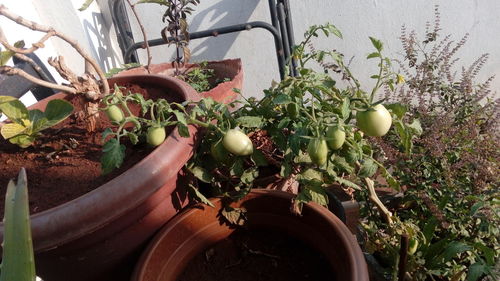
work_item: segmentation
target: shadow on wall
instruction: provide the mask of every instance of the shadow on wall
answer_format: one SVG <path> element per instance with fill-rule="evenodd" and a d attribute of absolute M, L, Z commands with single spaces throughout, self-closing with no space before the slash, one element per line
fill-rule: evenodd
<path fill-rule="evenodd" d="M 248 22 L 260 0 L 222 0 L 213 4 L 194 15 L 190 22 L 189 30 L 192 32 L 201 31 L 209 29 Z M 224 58 L 236 40 L 239 33 L 231 33 L 215 37 L 196 39 L 203 41 L 190 50 L 192 54 L 191 61 L 216 60 L 220 60 Z"/>
<path fill-rule="evenodd" d="M 88 42 L 92 55 L 97 61 L 102 69 L 106 71 L 119 66 L 119 56 L 114 50 L 110 38 L 109 29 L 111 27 L 106 27 L 101 13 L 97 13 L 93 12 L 92 15 L 92 23 L 87 20 L 83 20 L 83 27 L 85 34 L 85 36 Z"/>

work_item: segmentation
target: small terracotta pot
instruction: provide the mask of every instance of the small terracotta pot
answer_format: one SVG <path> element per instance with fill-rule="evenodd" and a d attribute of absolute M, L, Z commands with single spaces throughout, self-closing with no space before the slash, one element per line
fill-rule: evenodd
<path fill-rule="evenodd" d="M 241 90 L 242 90 L 243 80 L 243 73 L 242 64 L 240 59 L 226 59 L 228 60 L 216 61 L 211 61 L 207 62 L 207 68 L 213 69 L 215 75 L 214 79 L 217 80 L 229 79 L 229 81 L 220 83 L 214 88 L 208 91 L 200 93 L 202 97 L 210 97 L 219 102 L 224 102 L 226 103 L 235 100 L 238 94 L 232 90 L 235 88 Z M 175 69 L 171 63 L 163 63 L 159 64 L 151 64 L 150 69 L 151 73 L 154 74 L 164 75 L 168 77 L 172 77 Z M 139 67 L 120 72 L 117 76 L 136 74 L 143 74 L 148 73 L 144 67 Z M 189 71 L 194 68 L 199 67 L 199 64 L 187 64 L 180 70 L 184 73 Z"/>
<path fill-rule="evenodd" d="M 281 231 L 302 240 L 325 256 L 329 261 L 336 276 L 332 276 L 332 280 L 353 281 L 369 281 L 366 263 L 360 248 L 352 235 L 343 223 L 334 215 L 326 209 L 314 203 L 304 204 L 302 216 L 293 215 L 290 211 L 290 205 L 293 195 L 282 191 L 255 189 L 250 192 L 248 196 L 232 206 L 247 209 L 247 226 L 253 228 L 267 228 Z M 177 216 L 168 223 L 154 239 L 143 254 L 135 270 L 131 280 L 136 281 L 175 281 L 184 270 L 192 258 L 207 248 L 228 237 L 236 229 L 225 224 L 221 224 L 218 216 L 221 208 L 221 199 L 212 199 L 215 209 L 204 205 L 199 205 L 184 212 Z"/>
<path fill-rule="evenodd" d="M 172 131 L 165 141 L 145 158 L 124 173 L 94 190 L 69 202 L 31 216 L 31 223 L 35 254 L 36 272 L 44 281 L 125 280 L 129 277 L 142 248 L 155 233 L 188 202 L 186 191 L 182 189 L 183 181 L 178 176 L 179 171 L 191 156 L 194 148 L 196 131 L 195 127 L 190 127 L 191 138 L 181 138 L 176 129 Z M 199 96 L 190 86 L 179 80 L 156 75 L 137 75 L 113 78 L 109 80 L 109 85 L 139 84 L 154 88 L 173 95 L 172 99 L 179 101 L 190 100 L 198 100 Z M 59 93 L 37 103 L 32 108 L 44 109 L 49 100 L 64 97 L 65 93 Z M 3 223 L 0 223 L 0 241 L 3 237 Z"/>

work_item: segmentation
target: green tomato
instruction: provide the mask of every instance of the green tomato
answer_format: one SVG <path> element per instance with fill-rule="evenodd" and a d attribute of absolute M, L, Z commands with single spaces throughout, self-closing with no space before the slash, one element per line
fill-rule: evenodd
<path fill-rule="evenodd" d="M 161 144 L 162 144 L 166 137 L 166 132 L 164 127 L 148 127 L 146 139 L 148 144 L 153 146 L 157 146 Z"/>
<path fill-rule="evenodd" d="M 111 105 L 105 110 L 106 114 L 110 120 L 115 122 L 119 122 L 123 121 L 124 117 L 123 111 L 116 105 Z"/>
<path fill-rule="evenodd" d="M 371 136 L 377 136 L 379 137 L 385 135 L 389 130 L 392 124 L 392 118 L 390 112 L 381 104 L 379 104 L 374 107 L 370 108 L 366 111 L 359 111 L 356 115 L 357 124 L 361 131 L 363 131 L 366 135 Z"/>
<path fill-rule="evenodd" d="M 328 147 L 333 150 L 337 150 L 341 148 L 343 145 L 345 141 L 346 137 L 346 133 L 343 127 L 337 126 L 332 126 L 334 127 L 329 127 L 326 133 Z"/>
<path fill-rule="evenodd" d="M 415 238 L 410 238 L 408 246 L 408 254 L 411 255 L 412 255 L 417 251 L 419 243 L 417 239 Z"/>
<path fill-rule="evenodd" d="M 218 140 L 217 142 L 211 144 L 210 148 L 210 152 L 213 158 L 217 161 L 225 163 L 229 158 L 229 153 L 225 148 L 222 142 L 222 140 Z"/>
<path fill-rule="evenodd" d="M 226 132 L 226 134 L 223 139 L 222 143 L 225 149 L 234 154 L 240 156 L 245 156 L 253 154 L 253 146 L 252 142 L 248 136 L 239 130 L 235 129 L 231 129 Z"/>
<path fill-rule="evenodd" d="M 288 114 L 290 118 L 294 119 L 298 117 L 299 115 L 299 105 L 295 103 L 289 103 L 286 108 Z"/>
<path fill-rule="evenodd" d="M 328 147 L 326 141 L 323 139 L 311 139 L 308 146 L 308 153 L 310 157 L 312 162 L 320 166 L 326 163 L 327 159 L 328 151 Z"/>

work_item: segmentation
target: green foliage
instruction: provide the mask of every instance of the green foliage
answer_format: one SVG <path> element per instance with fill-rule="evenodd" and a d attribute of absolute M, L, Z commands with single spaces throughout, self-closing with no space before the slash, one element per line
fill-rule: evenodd
<path fill-rule="evenodd" d="M 57 99 L 49 101 L 44 112 L 37 109 L 32 110 L 28 110 L 24 104 L 18 100 L 3 96 L 0 96 L 0 112 L 6 115 L 12 123 L 8 123 L 2 126 L 0 132 L 3 138 L 8 140 L 12 143 L 24 148 L 31 146 L 41 131 L 51 127 L 61 122 L 69 116 L 73 110 L 73 106 L 67 101 Z"/>
<path fill-rule="evenodd" d="M 464 68 L 460 79 L 453 76 L 453 65 L 458 60 L 453 56 L 465 43 L 465 38 L 454 45 L 449 36 L 439 41 L 439 14 L 436 10 L 435 28 L 429 28 L 424 40 L 419 40 L 414 32 L 409 33 L 403 28 L 402 41 L 405 52 L 405 64 L 400 63 L 406 82 L 397 93 L 388 91 L 385 98 L 393 103 L 387 107 L 393 112 L 395 128 L 388 137 L 378 141 L 377 153 L 386 157 L 394 176 L 406 189 L 391 209 L 397 214 L 397 224 L 389 225 L 373 215 L 368 205 L 362 212 L 367 216 L 364 227 L 368 238 L 366 244 L 368 250 L 380 257 L 381 262 L 387 269 L 387 276 L 396 275 L 400 235 L 416 233 L 419 245 L 415 254 L 409 256 L 407 271 L 412 280 L 480 280 L 488 274 L 493 280 L 499 280 L 493 270 L 500 260 L 499 228 L 500 220 L 499 161 L 500 157 L 498 127 L 498 101 L 489 95 L 488 85 L 491 78 L 482 83 L 475 82 L 475 77 L 485 62 L 485 56 L 481 57 L 468 68 Z"/>
<path fill-rule="evenodd" d="M 124 70 L 140 67 L 142 65 L 139 63 L 130 63 L 128 64 L 124 64 L 120 67 L 113 68 L 111 69 L 106 73 L 105 72 L 106 78 L 110 78 L 115 75 Z"/>
<path fill-rule="evenodd" d="M 148 130 L 151 128 L 163 128 L 176 125 L 181 136 L 189 136 L 189 132 L 187 129 L 187 122 L 184 116 L 185 107 L 181 104 L 171 103 L 164 99 L 152 100 L 146 100 L 141 94 L 135 93 L 123 93 L 121 88 L 115 85 L 113 94 L 107 96 L 100 103 L 104 106 L 100 109 L 107 112 L 109 108 L 120 109 L 122 114 L 112 122 L 114 128 L 108 128 L 103 132 L 102 137 L 105 143 L 103 147 L 103 154 L 101 158 L 101 169 L 103 174 L 107 174 L 122 165 L 125 155 L 125 147 L 122 142 L 122 138 L 128 138 L 130 142 L 134 145 L 147 140 Z M 133 114 L 130 108 L 131 103 L 137 105 L 141 110 L 139 115 Z M 127 124 L 133 124 L 133 126 L 124 126 Z"/>
<path fill-rule="evenodd" d="M 17 183 L 10 181 L 8 185 L 5 200 L 3 242 L 2 246 L 3 252 L 0 277 L 0 281 L 9 281 L 13 280 L 20 281 L 35 281 L 35 267 L 29 215 L 28 199 L 27 182 L 26 173 L 23 167 L 20 172 L 18 178 Z"/>
<path fill-rule="evenodd" d="M 14 52 L 9 50 L 4 50 L 6 51 L 0 51 L 0 66 L 7 64 L 7 63 L 15 54 Z M 19 41 L 15 43 L 14 42 L 14 47 L 18 48 L 22 48 L 25 46 L 25 42 L 23 41 Z"/>

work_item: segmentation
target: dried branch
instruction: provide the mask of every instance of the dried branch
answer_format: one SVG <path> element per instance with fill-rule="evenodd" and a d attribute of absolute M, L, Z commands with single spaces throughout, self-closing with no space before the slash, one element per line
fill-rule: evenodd
<path fill-rule="evenodd" d="M 148 41 L 145 29 L 135 8 L 135 7 L 137 3 L 133 4 L 130 0 L 126 0 L 131 8 L 134 15 L 141 30 L 141 32 L 143 36 L 144 42 L 144 44 L 143 49 L 145 46 L 146 50 L 148 59 L 146 67 L 147 72 L 148 70 L 148 75 L 150 72 L 150 66 L 152 58 Z"/>
<path fill-rule="evenodd" d="M 62 85 L 55 84 L 47 81 L 36 78 L 31 75 L 20 69 L 8 66 L 0 66 L 0 73 L 3 73 L 7 75 L 18 75 L 32 82 L 44 87 L 51 88 L 58 90 L 64 91 L 72 94 L 76 94 L 77 92 L 75 88 L 70 87 Z"/>
<path fill-rule="evenodd" d="M 54 29 L 54 28 L 38 24 L 38 23 L 28 20 L 11 12 L 2 4 L 0 4 L 0 14 L 13 21 L 20 25 L 24 26 L 32 30 L 46 33 L 38 42 L 34 43 L 32 47 L 25 50 L 13 47 L 9 44 L 2 38 L 0 42 L 8 49 L 17 53 L 25 54 L 30 53 L 42 47 L 44 42 L 51 37 L 55 36 L 65 41 L 75 49 L 96 71 L 98 75 L 101 80 L 103 88 L 103 95 L 107 95 L 110 91 L 108 83 L 104 73 L 96 61 L 79 45 L 77 41 L 71 39 Z"/>
<path fill-rule="evenodd" d="M 17 53 L 17 54 L 14 55 L 15 57 L 28 63 L 38 72 L 42 72 L 42 70 L 38 64 L 33 60 L 27 56 L 22 54 Z"/>
<path fill-rule="evenodd" d="M 374 186 L 374 182 L 369 178 L 364 178 L 365 183 L 368 188 L 369 194 L 369 198 L 376 206 L 383 217 L 387 223 L 392 224 L 392 214 L 385 206 L 381 201 L 376 193 Z"/>

